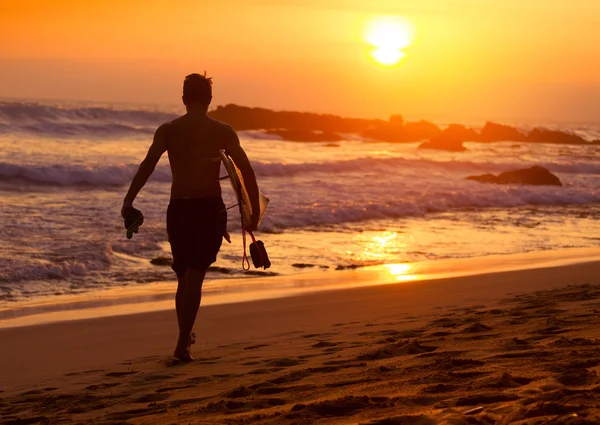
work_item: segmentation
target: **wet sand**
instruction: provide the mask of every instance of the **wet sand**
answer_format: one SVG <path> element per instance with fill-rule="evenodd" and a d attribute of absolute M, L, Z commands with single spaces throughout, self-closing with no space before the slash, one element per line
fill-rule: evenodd
<path fill-rule="evenodd" d="M 353 423 L 390 424 L 600 423 L 600 378 L 600 262 L 582 264 L 425 281 L 407 281 L 392 285 L 343 289 L 285 298 L 202 307 L 196 330 L 199 339 L 193 350 L 198 360 L 190 364 L 178 364 L 169 357 L 175 342 L 175 319 L 173 310 L 4 329 L 0 333 L 0 423 L 150 423 L 342 424 Z"/>

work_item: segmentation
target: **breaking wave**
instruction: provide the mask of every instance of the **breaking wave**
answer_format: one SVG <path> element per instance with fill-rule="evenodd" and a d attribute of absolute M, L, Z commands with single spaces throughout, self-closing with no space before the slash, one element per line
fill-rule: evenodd
<path fill-rule="evenodd" d="M 120 110 L 102 107 L 65 108 L 58 106 L 46 105 L 34 103 L 6 102 L 0 102 L 0 133 L 23 133 L 48 136 L 65 137 L 80 135 L 103 137 L 114 137 L 152 134 L 159 124 L 177 118 L 175 114 L 157 111 L 143 110 Z"/>
<path fill-rule="evenodd" d="M 257 176 L 265 177 L 281 177 L 308 174 L 324 174 L 346 173 L 373 170 L 396 172 L 407 170 L 416 170 L 423 173 L 430 171 L 453 172 L 462 174 L 483 173 L 495 173 L 524 167 L 522 163 L 504 163 L 457 161 L 437 161 L 426 159 L 385 158 L 361 158 L 350 160 L 296 164 L 252 162 Z M 22 182 L 53 186 L 77 186 L 84 185 L 102 187 L 128 185 L 137 169 L 138 164 L 84 166 L 80 165 L 23 165 L 0 162 L 0 181 L 18 184 Z M 600 175 L 600 163 L 539 163 L 526 166 L 537 165 L 543 166 L 555 173 Z M 171 182 L 171 175 L 169 167 L 165 165 L 158 165 L 150 179 L 161 182 Z"/>

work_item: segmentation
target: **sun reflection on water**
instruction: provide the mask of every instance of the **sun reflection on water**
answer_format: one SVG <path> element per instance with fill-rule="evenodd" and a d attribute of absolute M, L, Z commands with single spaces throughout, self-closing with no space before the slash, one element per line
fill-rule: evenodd
<path fill-rule="evenodd" d="M 388 264 L 384 266 L 388 271 L 390 275 L 397 281 L 410 281 L 418 279 L 418 275 L 414 274 L 413 266 L 407 263 L 401 263 L 399 264 Z"/>

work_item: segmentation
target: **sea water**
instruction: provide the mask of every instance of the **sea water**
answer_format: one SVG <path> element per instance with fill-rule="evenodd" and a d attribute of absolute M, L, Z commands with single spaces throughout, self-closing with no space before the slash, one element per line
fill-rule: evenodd
<path fill-rule="evenodd" d="M 416 263 L 424 261 L 576 248 L 591 248 L 600 246 L 600 146 L 504 142 L 492 143 L 464 143 L 468 151 L 460 153 L 420 150 L 417 143 L 377 143 L 349 134 L 349 140 L 337 143 L 300 143 L 281 140 L 257 130 L 238 133 L 255 169 L 261 191 L 272 200 L 257 236 L 265 242 L 273 266 L 268 270 L 242 271 L 243 248 L 237 209 L 228 210 L 232 244 L 225 243 L 208 277 L 211 287 L 227 290 L 227 279 L 245 277 L 252 286 L 252 277 L 320 272 L 334 275 L 340 270 L 378 264 Z M 131 286 L 138 287 L 176 279 L 168 265 L 152 265 L 150 260 L 171 255 L 164 225 L 171 178 L 166 154 L 134 204 L 146 217 L 139 233 L 127 241 L 120 213 L 122 199 L 158 125 L 177 116 L 175 111 L 167 108 L 84 105 L 71 103 L 0 101 L 0 308 L 21 300 Z M 564 187 L 484 184 L 468 180 L 466 176 L 512 170 L 534 165 L 544 166 L 560 178 Z M 600 139 L 600 123 L 562 124 L 559 129 L 573 131 L 589 139 Z M 226 205 L 236 203 L 226 179 L 222 182 Z"/>

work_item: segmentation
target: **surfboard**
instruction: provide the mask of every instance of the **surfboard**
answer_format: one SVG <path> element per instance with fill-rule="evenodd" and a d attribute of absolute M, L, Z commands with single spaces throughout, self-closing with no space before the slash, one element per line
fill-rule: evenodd
<path fill-rule="evenodd" d="M 244 228 L 251 222 L 252 212 L 252 207 L 248 193 L 244 183 L 242 174 L 230 156 L 224 150 L 220 150 L 222 162 L 226 170 L 233 190 L 237 200 L 242 222 L 242 228 Z M 258 225 L 260 225 L 266 209 L 269 199 L 259 191 L 259 203 L 260 211 Z"/>

